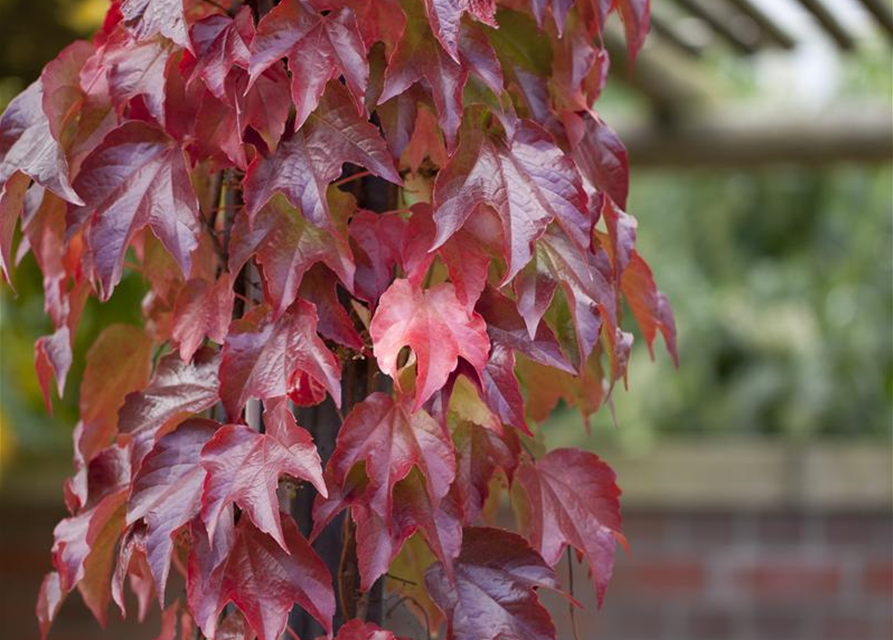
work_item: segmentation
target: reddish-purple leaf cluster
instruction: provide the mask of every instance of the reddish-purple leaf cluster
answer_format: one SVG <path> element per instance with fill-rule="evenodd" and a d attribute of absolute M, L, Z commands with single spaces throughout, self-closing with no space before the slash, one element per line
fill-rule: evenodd
<path fill-rule="evenodd" d="M 614 383 L 625 378 L 632 338 L 622 327 L 625 299 L 650 349 L 659 332 L 676 359 L 673 313 L 635 245 L 636 220 L 624 212 L 630 182 L 626 150 L 593 106 L 606 81 L 610 59 L 600 43 L 609 13 L 619 13 L 634 57 L 649 30 L 649 0 L 283 0 L 271 3 L 182 0 L 115 0 L 95 38 L 68 46 L 0 117 L 0 269 L 11 284 L 13 265 L 30 251 L 44 275 L 45 308 L 55 330 L 35 344 L 35 365 L 48 408 L 64 388 L 81 313 L 89 296 L 108 301 L 123 277 L 143 278 L 143 326 L 108 326 L 87 354 L 75 438 L 75 472 L 64 488 L 70 515 L 56 527 L 53 565 L 40 590 L 37 612 L 43 636 L 74 587 L 102 623 L 111 599 L 125 615 L 125 585 L 137 595 L 140 620 L 156 597 L 163 611 L 162 637 L 275 640 L 296 603 L 332 634 L 339 585 L 281 504 L 292 485 L 306 483 L 316 489 L 312 539 L 345 509 L 354 524 L 359 585 L 365 592 L 397 562 L 433 626 L 445 618 L 448 639 L 554 639 L 556 630 L 536 590 L 560 588 L 553 569 L 568 544 L 587 560 L 600 602 L 611 574 L 616 541 L 622 541 L 619 493 L 611 468 L 593 454 L 564 448 L 535 458 L 526 440 L 562 398 L 588 416 L 609 400 Z M 296 408 L 343 400 L 345 416 L 326 468 Z M 371 174 L 392 185 L 393 209 L 378 213 L 359 208 L 350 183 Z M 523 535 L 488 527 L 505 484 L 513 485 Z M 373 378 L 390 377 L 393 391 L 356 398 L 348 370 L 361 360 Z M 389 640 L 392 633 L 356 619 L 340 628 L 340 640 Z M 173 578 L 185 582 L 185 597 L 169 598 Z"/>

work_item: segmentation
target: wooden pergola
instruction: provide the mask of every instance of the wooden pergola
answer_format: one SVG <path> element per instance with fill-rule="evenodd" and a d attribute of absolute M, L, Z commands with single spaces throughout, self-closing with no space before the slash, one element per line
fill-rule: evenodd
<path fill-rule="evenodd" d="M 721 48 L 733 55 L 745 58 L 769 51 L 794 54 L 802 42 L 752 0 L 656 0 L 653 4 L 651 41 L 631 69 L 628 64 L 621 35 L 609 32 L 605 40 L 619 77 L 646 100 L 652 117 L 644 124 L 618 123 L 632 161 L 636 166 L 751 166 L 778 163 L 803 164 L 825 164 L 839 162 L 883 163 L 893 161 L 893 110 L 889 97 L 837 104 L 818 115 L 739 104 L 716 95 L 715 84 L 723 82 L 703 63 Z M 841 57 L 857 54 L 861 41 L 828 7 L 834 0 L 783 0 L 798 3 Z M 893 46 L 893 11 L 889 0 L 847 0 L 861 4 L 888 46 Z M 680 28 L 695 22 L 706 37 L 691 37 L 691 29 Z"/>

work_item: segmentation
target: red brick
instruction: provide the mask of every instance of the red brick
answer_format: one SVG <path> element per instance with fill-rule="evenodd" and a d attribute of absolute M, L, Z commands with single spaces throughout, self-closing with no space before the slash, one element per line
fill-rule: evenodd
<path fill-rule="evenodd" d="M 799 611 L 785 610 L 756 610 L 753 615 L 752 622 L 754 629 L 752 636 L 761 640 L 791 640 L 799 637 L 803 626 L 803 616 Z"/>
<path fill-rule="evenodd" d="M 727 638 L 733 635 L 733 629 L 734 621 L 731 612 L 717 609 L 700 609 L 689 612 L 687 639 L 696 640 L 715 640 L 719 638 Z"/>
<path fill-rule="evenodd" d="M 868 564 L 865 568 L 863 576 L 863 587 L 866 592 L 872 595 L 876 595 L 886 597 L 893 595 L 893 562 L 888 561 L 886 562 L 873 562 Z"/>
<path fill-rule="evenodd" d="M 635 559 L 632 563 L 621 565 L 616 568 L 612 584 L 612 590 L 644 595 L 648 594 L 671 598 L 678 595 L 690 595 L 703 589 L 705 580 L 703 562 L 698 558 L 677 558 Z"/>
<path fill-rule="evenodd" d="M 739 569 L 735 575 L 735 582 L 740 586 L 749 590 L 754 596 L 764 599 L 775 599 L 780 598 L 793 599 L 832 598 L 838 594 L 841 581 L 841 572 L 838 566 L 830 565 L 819 565 L 789 562 L 770 563 Z"/>
<path fill-rule="evenodd" d="M 821 637 L 830 640 L 841 640 L 851 638 L 855 639 L 864 638 L 870 638 L 872 625 L 870 620 L 867 616 L 860 614 L 850 614 L 832 613 L 825 616 L 822 621 L 820 629 Z"/>
<path fill-rule="evenodd" d="M 773 514 L 765 514 L 760 517 L 758 522 L 757 533 L 761 541 L 774 544 L 792 544 L 800 542 L 804 534 L 805 526 L 805 519 L 802 515 L 796 514 L 777 513 Z"/>

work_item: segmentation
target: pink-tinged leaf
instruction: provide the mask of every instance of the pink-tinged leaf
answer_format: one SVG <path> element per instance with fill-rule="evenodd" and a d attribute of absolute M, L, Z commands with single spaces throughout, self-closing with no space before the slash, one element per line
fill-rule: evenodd
<path fill-rule="evenodd" d="M 364 501 L 372 510 L 386 520 L 390 518 L 394 507 L 393 491 L 396 483 L 409 475 L 414 466 L 423 473 L 430 498 L 435 505 L 445 496 L 454 477 L 455 464 L 452 441 L 442 427 L 423 410 L 411 413 L 408 406 L 394 401 L 390 396 L 375 392 L 353 408 L 339 431 L 335 450 L 327 466 L 327 477 L 330 473 L 336 486 L 343 487 L 352 469 L 360 462 L 364 462 L 369 484 Z"/>
<path fill-rule="evenodd" d="M 43 109 L 48 119 L 51 133 L 66 151 L 72 167 L 77 167 L 82 156 L 94 148 L 117 123 L 117 117 L 112 107 L 104 67 L 100 71 L 95 46 L 87 41 L 76 41 L 64 49 L 54 60 L 47 64 L 41 75 L 43 90 Z"/>
<path fill-rule="evenodd" d="M 493 27 L 497 26 L 495 21 L 496 5 L 496 0 L 424 0 L 431 28 L 439 42 L 454 60 L 459 60 L 459 37 L 462 15 L 467 12 L 477 20 Z"/>
<path fill-rule="evenodd" d="M 531 339 L 526 325 L 513 302 L 497 290 L 489 287 L 483 292 L 476 308 L 487 323 L 487 330 L 493 343 L 512 349 L 546 366 L 572 373 L 574 369 L 562 353 L 554 334 L 545 323 L 540 323 L 533 338 Z"/>
<path fill-rule="evenodd" d="M 72 354 L 69 327 L 63 327 L 50 335 L 39 338 L 35 343 L 35 366 L 38 378 L 48 413 L 52 416 L 52 406 L 51 393 L 52 379 L 55 378 L 58 396 L 62 398 L 67 375 L 72 362 Z"/>
<path fill-rule="evenodd" d="M 223 273 L 215 283 L 199 278 L 189 280 L 180 292 L 174 305 L 172 324 L 172 337 L 179 346 L 180 358 L 187 363 L 207 338 L 221 344 L 226 337 L 231 319 L 234 300 L 234 292 L 232 282 L 228 273 Z"/>
<path fill-rule="evenodd" d="M 522 465 L 518 473 L 518 477 L 527 494 L 529 502 L 529 538 L 532 546 L 540 552 L 547 563 L 554 566 L 559 562 L 566 545 L 571 545 L 587 558 L 600 605 L 612 573 L 617 536 L 621 536 L 620 491 L 616 484 L 614 471 L 594 454 L 575 449 L 556 449 L 535 462 Z"/>
<path fill-rule="evenodd" d="M 11 283 L 11 273 L 13 264 L 12 257 L 12 245 L 16 227 L 19 219 L 23 213 L 26 194 L 31 181 L 28 175 L 15 170 L 5 183 L 0 189 L 0 270 L 6 282 Z"/>
<path fill-rule="evenodd" d="M 188 35 L 188 29 L 184 9 L 184 0 L 121 0 L 120 9 L 124 23 L 137 40 L 145 40 L 160 33 L 182 47 L 191 47 Z"/>
<path fill-rule="evenodd" d="M 303 372 L 325 387 L 339 407 L 341 398 L 340 366 L 337 359 L 317 334 L 317 317 L 315 307 L 298 299 L 281 317 L 274 321 L 271 309 L 265 305 L 256 306 L 241 319 L 233 322 L 224 346 L 220 372 L 221 387 L 220 394 L 231 420 L 235 421 L 250 397 L 262 399 L 287 395 L 298 381 Z"/>
<path fill-rule="evenodd" d="M 200 512 L 202 501 L 202 491 L 206 473 L 200 461 L 202 448 L 214 434 L 219 425 L 211 420 L 194 419 L 181 424 L 174 432 L 162 437 L 146 457 L 133 479 L 132 490 L 128 503 L 127 524 L 131 525 L 144 518 L 147 527 L 146 552 L 160 603 L 164 605 L 165 590 L 176 532 Z"/>
<path fill-rule="evenodd" d="M 315 305 L 319 316 L 318 331 L 324 337 L 356 351 L 363 351 L 365 346 L 353 322 L 344 307 L 338 299 L 337 284 L 330 271 L 321 265 L 317 265 L 303 276 L 299 293 L 300 298 Z"/>
<path fill-rule="evenodd" d="M 53 549 L 54 565 L 60 576 L 61 590 L 66 593 L 78 585 L 85 602 L 99 621 L 104 625 L 106 610 L 110 597 L 110 581 L 115 545 L 123 529 L 127 490 L 123 489 L 107 496 L 92 508 L 78 515 L 62 520 L 55 528 Z"/>
<path fill-rule="evenodd" d="M 608 234 L 608 249 L 611 255 L 615 273 L 615 288 L 620 288 L 623 273 L 627 267 L 635 250 L 637 222 L 635 218 L 621 210 L 611 200 L 605 200 L 602 212 Z"/>
<path fill-rule="evenodd" d="M 557 220 L 581 246 L 588 246 L 589 220 L 587 201 L 580 176 L 572 160 L 557 147 L 549 134 L 533 122 L 522 121 L 511 138 L 504 142 L 493 140 L 478 134 L 463 140 L 447 167 L 439 173 L 434 189 L 435 219 L 438 228 L 435 247 L 439 247 L 463 226 L 468 218 L 479 206 L 488 205 L 496 210 L 502 223 L 504 249 L 507 266 L 504 282 L 511 280 L 531 259 L 533 242 L 543 233 L 550 222 Z"/>
<path fill-rule="evenodd" d="M 658 291 L 650 267 L 634 249 L 630 256 L 630 261 L 621 278 L 621 288 L 644 336 L 653 359 L 653 345 L 658 329 L 663 336 L 666 346 L 677 367 L 679 362 L 676 339 L 675 321 L 672 309 L 665 295 Z"/>
<path fill-rule="evenodd" d="M 203 348 L 197 352 L 191 362 L 185 364 L 175 352 L 166 356 L 158 363 L 148 387 L 128 395 L 118 413 L 118 426 L 120 433 L 129 435 L 133 443 L 132 464 L 134 469 L 138 469 L 142 461 L 155 445 L 156 441 L 169 432 L 191 415 L 207 410 L 219 401 L 217 373 L 220 365 L 220 354 L 209 348 Z"/>
<path fill-rule="evenodd" d="M 151 601 L 154 595 L 154 579 L 147 559 L 146 542 L 146 527 L 144 523 L 139 523 L 127 529 L 119 546 L 118 560 L 112 577 L 111 592 L 113 601 L 118 605 L 122 618 L 126 618 L 126 612 L 124 586 L 125 579 L 129 577 L 131 588 L 138 600 L 138 619 L 141 623 L 145 618 Z"/>
<path fill-rule="evenodd" d="M 150 338 L 137 326 L 115 324 L 106 327 L 91 347 L 86 356 L 86 366 L 80 390 L 80 415 L 82 427 L 76 441 L 78 452 L 88 462 L 113 440 L 118 430 L 118 412 L 128 394 L 145 386 L 149 380 L 153 344 Z"/>
<path fill-rule="evenodd" d="M 322 227 L 331 226 L 326 195 L 329 184 L 341 174 L 342 165 L 347 162 L 362 166 L 379 176 L 396 184 L 402 184 L 390 152 L 376 127 L 358 115 L 345 89 L 337 83 L 331 83 L 317 111 L 310 115 L 306 125 L 286 140 L 281 141 L 272 157 L 258 156 L 250 165 L 243 182 L 244 196 L 248 213 L 252 220 L 261 208 L 278 192 L 284 194 L 291 204 L 300 210 L 304 217 L 314 225 Z"/>
<path fill-rule="evenodd" d="M 651 0 L 615 0 L 615 4 L 623 21 L 630 56 L 633 60 L 641 49 L 650 30 L 650 12 Z"/>
<path fill-rule="evenodd" d="M 67 594 L 62 590 L 59 572 L 53 571 L 45 575 L 40 587 L 36 609 L 36 615 L 38 619 L 40 630 L 42 640 L 45 640 L 52 624 Z"/>
<path fill-rule="evenodd" d="M 160 37 L 138 42 L 133 41 L 122 32 L 117 32 L 98 54 L 101 58 L 101 67 L 107 70 L 108 91 L 113 103 L 121 110 L 132 99 L 140 96 L 149 114 L 159 124 L 166 123 L 165 111 L 167 94 L 168 73 L 176 74 L 176 70 L 171 70 L 174 49 L 169 41 Z"/>
<path fill-rule="evenodd" d="M 620 209 L 625 209 L 629 190 L 629 166 L 627 150 L 615 132 L 594 112 L 586 112 L 582 115 L 564 111 L 562 115 L 575 160 L 586 179 L 596 188 L 604 192 Z"/>
<path fill-rule="evenodd" d="M 510 434 L 504 438 L 489 429 L 464 421 L 455 430 L 453 436 L 457 453 L 456 480 L 453 487 L 462 510 L 463 520 L 466 524 L 474 522 L 481 513 L 489 495 L 489 484 L 497 469 L 502 469 L 510 478 L 517 466 L 520 447 L 518 440 Z"/>
<path fill-rule="evenodd" d="M 259 23 L 256 35 L 252 43 L 249 70 L 252 83 L 268 68 L 287 56 L 292 77 L 292 97 L 297 110 L 295 128 L 299 129 L 318 104 L 328 82 L 343 75 L 347 86 L 353 96 L 357 110 L 362 114 L 364 97 L 369 77 L 369 66 L 366 57 L 367 51 L 354 14 L 349 8 L 336 9 L 324 16 L 299 0 L 284 0 L 271 10 Z"/>
<path fill-rule="evenodd" d="M 565 21 L 569 10 L 573 7 L 575 0 L 530 0 L 532 10 L 539 26 L 543 27 L 545 20 L 545 13 L 548 7 L 551 12 L 557 27 L 559 35 L 563 33 Z"/>
<path fill-rule="evenodd" d="M 567 296 L 573 320 L 579 354 L 579 366 L 582 367 L 598 340 L 603 326 L 611 340 L 617 327 L 616 294 L 608 279 L 611 275 L 610 265 L 591 250 L 579 248 L 566 236 L 556 229 L 551 229 L 538 243 L 537 259 L 541 269 L 561 285 Z"/>
<path fill-rule="evenodd" d="M 354 619 L 349 621 L 340 628 L 334 640 L 397 640 L 395 636 L 389 631 L 383 629 L 374 624 L 358 619 Z M 316 640 L 323 640 L 322 636 Z"/>
<path fill-rule="evenodd" d="M 400 40 L 389 59 L 382 94 L 378 99 L 380 105 L 407 91 L 413 84 L 425 80 L 430 87 L 447 147 L 451 149 L 455 147 L 456 134 L 461 124 L 463 112 L 462 95 L 470 73 L 474 73 L 497 95 L 501 92 L 503 80 L 499 63 L 493 50 L 479 30 L 465 26 L 460 33 L 457 23 L 454 50 L 448 53 L 430 38 L 427 28 L 426 19 L 418 3 L 410 3 L 406 5 L 407 12 L 407 25 Z"/>
<path fill-rule="evenodd" d="M 213 640 L 255 640 L 256 636 L 244 616 L 239 610 L 235 610 L 226 616 L 220 626 Z"/>
<path fill-rule="evenodd" d="M 89 238 L 102 299 L 108 299 L 114 287 L 121 280 L 125 253 L 136 232 L 148 225 L 177 263 L 183 274 L 190 274 L 192 252 L 197 246 L 200 229 L 198 204 L 181 148 L 161 130 L 142 122 L 127 122 L 109 134 L 98 148 L 86 158 L 74 186 L 84 191 L 87 205 L 77 214 L 91 216 Z"/>
<path fill-rule="evenodd" d="M 174 603 L 162 611 L 161 618 L 161 630 L 158 636 L 153 640 L 176 640 L 179 608 L 179 601 L 175 601 Z"/>
<path fill-rule="evenodd" d="M 376 302 L 392 282 L 395 267 L 403 267 L 403 250 L 405 246 L 407 223 L 399 214 L 378 214 L 365 210 L 358 210 L 351 219 L 349 229 L 351 239 L 358 248 L 357 255 L 356 286 L 358 295 L 367 301 Z"/>
<path fill-rule="evenodd" d="M 455 581 L 449 580 L 441 563 L 434 564 L 426 573 L 426 584 L 431 597 L 447 617 L 447 637 L 457 640 L 555 640 L 555 630 L 550 615 L 540 602 L 536 593 L 537 588 L 557 589 L 556 574 L 521 536 L 501 529 L 469 527 L 464 530 L 462 551 L 455 563 Z"/>
<path fill-rule="evenodd" d="M 296 300 L 304 274 L 316 263 L 323 263 L 336 273 L 341 281 L 348 290 L 353 289 L 355 267 L 348 243 L 337 230 L 321 228 L 312 224 L 281 197 L 275 197 L 257 214 L 252 228 L 246 215 L 238 218 L 232 230 L 229 264 L 231 273 L 238 273 L 253 253 L 261 267 L 274 310 L 274 315 L 278 317 Z"/>
<path fill-rule="evenodd" d="M 56 139 L 51 134 L 49 122 L 43 110 L 43 90 L 41 81 L 36 81 L 10 102 L 0 118 L 0 183 L 4 188 L 15 172 L 19 171 L 72 204 L 79 205 L 84 202 L 69 182 L 69 166 L 62 149 Z"/>
<path fill-rule="evenodd" d="M 256 528 L 249 517 L 240 518 L 230 552 L 222 554 L 225 544 L 218 550 L 209 549 L 206 542 L 201 542 L 190 558 L 190 604 L 203 631 L 209 637 L 215 637 L 216 618 L 228 602 L 232 602 L 242 613 L 260 640 L 276 640 L 284 631 L 290 609 L 296 602 L 321 623 L 326 631 L 331 633 L 335 602 L 330 573 L 318 555 L 301 535 L 291 517 L 283 513 L 283 531 L 287 552 L 275 540 Z M 200 585 L 204 591 L 196 591 Z"/>
<path fill-rule="evenodd" d="M 486 364 L 490 344 L 483 318 L 475 312 L 469 313 L 457 298 L 453 285 L 444 283 L 427 290 L 414 290 L 408 280 L 396 280 L 382 296 L 370 327 L 375 356 L 382 371 L 393 378 L 397 384 L 397 361 L 400 350 L 408 345 L 416 356 L 417 370 L 414 412 L 445 384 L 450 374 L 458 364 L 458 358 L 462 357 L 480 374 Z"/>
<path fill-rule="evenodd" d="M 76 474 L 66 481 L 63 488 L 66 505 L 72 514 L 91 509 L 107 496 L 130 486 L 131 468 L 129 457 L 129 450 L 127 445 L 117 442 L 104 449 L 89 462 L 85 462 L 76 451 L 74 457 Z"/>
<path fill-rule="evenodd" d="M 534 261 L 529 264 L 518 274 L 513 283 L 513 287 L 517 296 L 517 309 L 524 320 L 529 335 L 533 340 L 540 325 L 541 320 L 552 302 L 558 283 L 551 277 L 541 272 Z"/>
<path fill-rule="evenodd" d="M 223 102 L 227 99 L 226 82 L 228 76 L 234 65 L 247 70 L 250 54 L 248 47 L 254 35 L 254 25 L 250 8 L 245 4 L 239 11 L 234 19 L 227 16 L 218 14 L 212 15 L 196 23 L 191 29 L 191 40 L 196 53 L 196 61 L 193 73 L 199 76 L 214 96 Z"/>
<path fill-rule="evenodd" d="M 241 507 L 259 529 L 273 537 L 284 549 L 288 549 L 279 516 L 279 502 L 276 494 L 280 476 L 287 475 L 297 480 L 309 480 L 322 496 L 327 495 L 318 453 L 308 432 L 294 424 L 281 423 L 274 433 L 261 434 L 244 425 L 229 425 L 222 427 L 201 453 L 201 462 L 208 475 L 205 483 L 201 514 L 209 533 L 213 536 L 219 516 L 229 504 L 234 503 Z"/>
<path fill-rule="evenodd" d="M 492 348 L 488 362 L 482 374 L 482 384 L 483 398 L 488 407 L 499 416 L 502 423 L 511 425 L 526 435 L 532 435 L 526 420 L 524 406 L 524 401 L 515 372 L 515 359 L 513 351 L 501 343 L 495 343 Z"/>
<path fill-rule="evenodd" d="M 187 561 L 187 574 L 186 587 L 188 604 L 196 623 L 206 637 L 214 639 L 220 613 L 225 605 L 220 603 L 225 564 L 231 553 L 235 540 L 235 531 L 233 507 L 229 507 L 223 513 L 213 536 L 209 536 L 205 527 L 200 518 L 196 518 L 192 521 L 191 530 L 192 543 Z"/>

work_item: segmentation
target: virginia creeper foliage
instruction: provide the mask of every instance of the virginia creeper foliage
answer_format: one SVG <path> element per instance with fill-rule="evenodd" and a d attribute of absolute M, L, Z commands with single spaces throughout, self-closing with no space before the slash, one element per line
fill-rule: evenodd
<path fill-rule="evenodd" d="M 425 611 L 424 621 L 458 640 L 555 639 L 555 627 L 536 590 L 562 590 L 554 569 L 569 545 L 586 561 L 600 604 L 611 576 L 615 546 L 622 538 L 618 488 L 612 470 L 594 454 L 568 448 L 544 453 L 539 426 L 562 399 L 588 416 L 609 401 L 613 386 L 625 376 L 633 336 L 622 328 L 625 307 L 634 316 L 650 349 L 659 331 L 675 359 L 673 314 L 635 246 L 636 220 L 625 212 L 629 178 L 625 148 L 594 109 L 610 65 L 602 34 L 611 13 L 619 14 L 633 58 L 649 30 L 649 0 L 289 0 L 223 4 L 206 0 L 114 0 L 98 34 L 65 48 L 0 118 L 0 267 L 11 285 L 13 265 L 30 251 L 44 275 L 45 309 L 56 329 L 35 344 L 36 370 L 48 407 L 65 386 L 81 311 L 90 295 L 106 302 L 124 277 L 144 280 L 143 326 L 109 325 L 89 350 L 80 391 L 80 420 L 74 431 L 74 473 L 63 489 L 70 515 L 56 527 L 52 565 L 39 594 L 37 614 L 43 635 L 74 588 L 102 624 L 112 599 L 125 615 L 125 587 L 136 593 L 140 620 L 155 600 L 162 609 L 162 637 L 276 640 L 296 604 L 340 640 L 388 640 L 393 634 L 349 613 L 394 565 L 404 580 L 390 585 Z M 301 416 L 320 403 L 336 406 L 342 417 L 333 453 L 322 455 Z M 358 579 L 327 565 L 312 546 L 345 510 L 343 569 L 353 550 Z M 522 536 L 492 526 L 502 486 L 510 488 Z M 287 504 L 293 492 L 316 492 L 310 521 L 295 520 Z M 363 208 L 363 189 L 391 193 L 390 207 Z"/>

